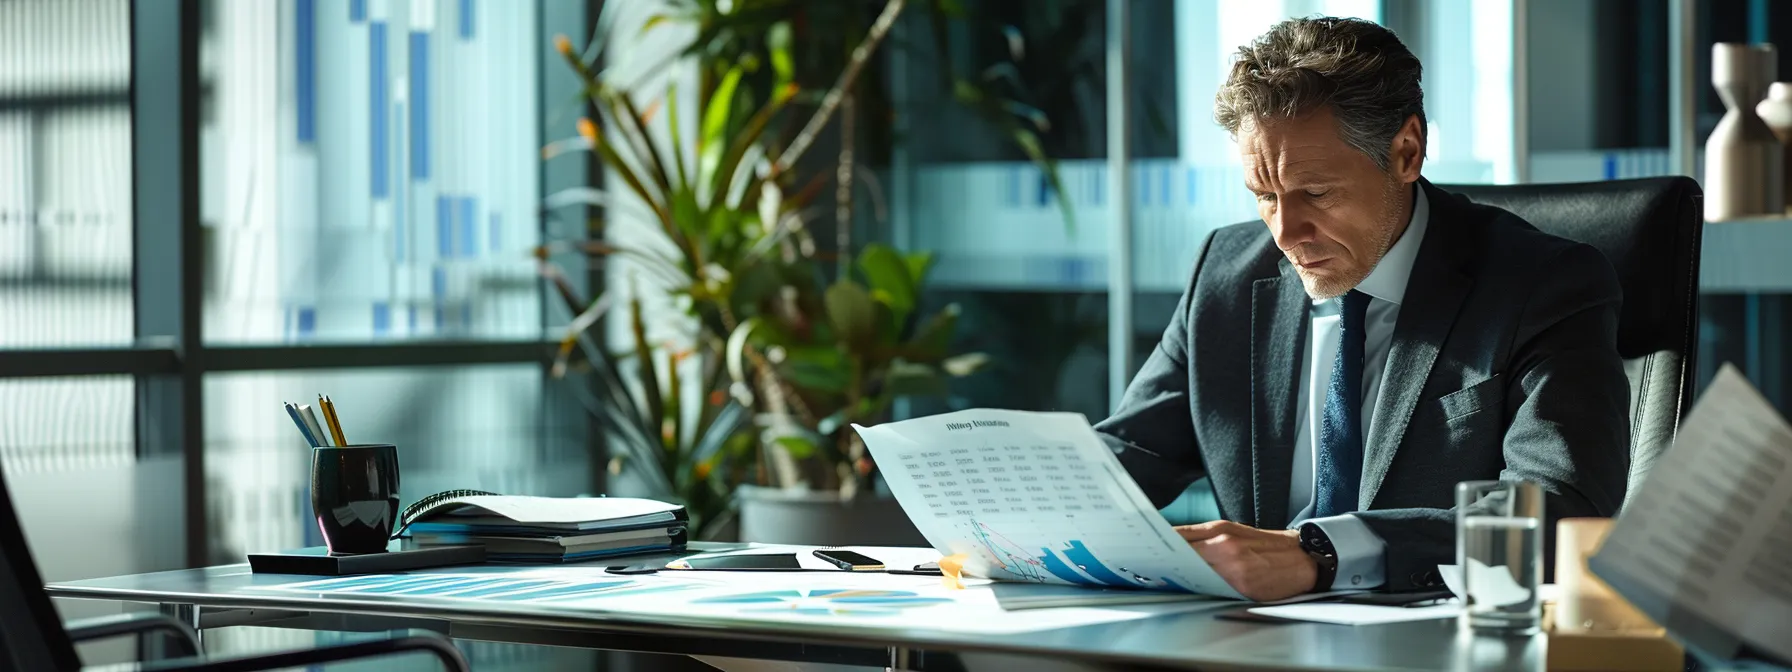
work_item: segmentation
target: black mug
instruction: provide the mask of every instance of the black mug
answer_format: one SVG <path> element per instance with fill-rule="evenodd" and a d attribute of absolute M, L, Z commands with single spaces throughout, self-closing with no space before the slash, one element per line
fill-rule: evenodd
<path fill-rule="evenodd" d="M 399 511 L 399 465 L 395 446 L 386 443 L 350 446 L 314 448 L 311 487 L 312 510 L 329 551 L 334 554 L 364 554 L 385 552 Z"/>

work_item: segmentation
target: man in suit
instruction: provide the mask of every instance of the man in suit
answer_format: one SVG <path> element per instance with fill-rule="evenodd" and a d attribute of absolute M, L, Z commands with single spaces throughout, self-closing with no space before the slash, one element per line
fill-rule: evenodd
<path fill-rule="evenodd" d="M 1233 134 L 1263 221 L 1220 228 L 1202 245 L 1190 283 L 1160 341 L 1114 414 L 1096 428 L 1154 504 L 1165 506 L 1200 476 L 1209 476 L 1223 520 L 1178 530 L 1231 586 L 1252 599 L 1270 600 L 1332 588 L 1424 589 L 1442 586 L 1436 566 L 1454 563 L 1454 487 L 1459 481 L 1507 479 L 1535 481 L 1545 493 L 1548 537 L 1561 516 L 1613 516 L 1624 497 L 1628 467 L 1628 388 L 1615 342 L 1621 292 L 1610 264 L 1592 247 L 1543 234 L 1508 211 L 1473 204 L 1422 179 L 1426 131 L 1418 61 L 1389 30 L 1365 21 L 1319 18 L 1284 21 L 1243 49 L 1216 99 L 1216 120 Z"/>

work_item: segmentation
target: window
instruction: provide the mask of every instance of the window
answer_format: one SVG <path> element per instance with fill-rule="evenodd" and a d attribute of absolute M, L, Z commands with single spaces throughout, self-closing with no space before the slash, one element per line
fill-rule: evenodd
<path fill-rule="evenodd" d="M 540 288 L 530 251 L 539 240 L 538 61 L 536 4 L 439 0 L 240 2 L 208 1 L 202 70 L 211 90 L 202 135 L 203 218 L 207 235 L 206 340 L 217 343 L 292 343 L 414 338 L 533 339 L 542 337 Z"/>
<path fill-rule="evenodd" d="M 118 345 L 132 340 L 133 308 L 130 295 L 132 225 L 129 10 L 125 0 L 72 0 L 65 2 L 0 2 L 0 316 L 0 347 Z"/>
<path fill-rule="evenodd" d="M 15 0 L 0 2 L 0 421 L 0 461 L 41 565 L 52 581 L 241 560 L 243 552 L 317 541 L 304 516 L 307 455 L 278 403 L 329 394 L 342 403 L 357 440 L 392 442 L 404 451 L 406 497 L 462 486 L 525 494 L 578 494 L 603 487 L 583 413 L 544 372 L 548 315 L 531 253 L 541 240 L 541 184 L 583 181 L 583 169 L 542 165 L 541 137 L 571 134 L 543 111 L 577 94 L 541 67 L 557 57 L 543 35 L 588 23 L 583 1 L 352 0 L 168 3 L 149 0 Z M 79 527 L 113 545 L 103 548 L 63 546 L 39 531 Z"/>

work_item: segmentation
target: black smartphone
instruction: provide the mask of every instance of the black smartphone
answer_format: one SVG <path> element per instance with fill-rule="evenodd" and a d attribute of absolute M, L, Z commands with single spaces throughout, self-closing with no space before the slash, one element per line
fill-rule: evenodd
<path fill-rule="evenodd" d="M 885 570 L 890 574 L 943 576 L 937 562 L 931 562 L 918 565 L 911 569 L 892 568 Z"/>
<path fill-rule="evenodd" d="M 820 549 L 813 552 L 816 557 L 849 571 L 880 571 L 886 569 L 882 562 L 859 553 L 845 550 L 833 549 Z"/>

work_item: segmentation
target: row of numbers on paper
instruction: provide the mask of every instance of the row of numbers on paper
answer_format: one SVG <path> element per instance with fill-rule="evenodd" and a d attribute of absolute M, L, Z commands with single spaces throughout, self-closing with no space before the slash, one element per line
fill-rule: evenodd
<path fill-rule="evenodd" d="M 1006 513 L 1069 513 L 1112 510 L 1095 478 L 1070 445 L 1048 446 L 965 447 L 904 453 L 898 457 L 936 517 Z"/>

